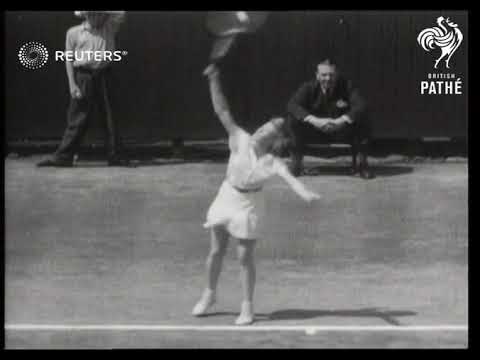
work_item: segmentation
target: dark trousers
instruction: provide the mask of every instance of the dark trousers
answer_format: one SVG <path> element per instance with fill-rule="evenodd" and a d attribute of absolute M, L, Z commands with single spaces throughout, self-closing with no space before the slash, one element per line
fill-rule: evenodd
<path fill-rule="evenodd" d="M 118 136 L 116 127 L 111 112 L 107 88 L 111 70 L 110 68 L 98 70 L 93 70 L 85 68 L 75 68 L 74 73 L 76 83 L 82 93 L 82 98 L 78 99 L 71 98 L 67 113 L 67 127 L 64 133 L 62 141 L 55 153 L 55 157 L 60 159 L 71 160 L 81 144 L 89 125 L 96 113 L 103 119 L 103 126 L 105 137 L 105 144 L 107 148 L 108 158 L 113 158 L 117 156 L 118 148 Z"/>
<path fill-rule="evenodd" d="M 350 144 L 352 148 L 352 167 L 356 168 L 364 168 L 368 167 L 368 153 L 371 140 L 371 128 L 369 123 L 365 120 L 361 122 L 346 125 L 340 130 L 331 134 L 327 134 L 316 128 L 312 125 L 308 123 L 294 119 L 290 116 L 289 121 L 293 139 L 289 152 L 293 167 L 298 168 L 302 166 L 302 162 L 306 147 L 310 143 L 343 143 Z M 358 156 L 359 162 L 356 161 Z"/>

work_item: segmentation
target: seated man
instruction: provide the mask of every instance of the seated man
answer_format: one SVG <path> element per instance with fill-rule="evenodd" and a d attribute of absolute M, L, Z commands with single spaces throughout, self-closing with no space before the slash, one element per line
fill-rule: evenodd
<path fill-rule="evenodd" d="M 343 142 L 350 144 L 353 148 L 353 154 L 352 175 L 359 173 L 362 178 L 373 178 L 372 174 L 368 167 L 367 156 L 367 149 L 370 137 L 370 128 L 365 115 L 366 111 L 365 102 L 357 90 L 353 88 L 350 82 L 338 75 L 336 67 L 329 59 L 318 63 L 316 79 L 305 83 L 300 87 L 290 100 L 287 107 L 289 123 L 293 134 L 293 145 L 290 151 L 292 163 L 291 172 L 297 176 L 301 175 L 303 168 L 302 161 L 306 144 L 310 142 L 332 143 Z M 357 153 L 359 153 L 360 160 L 357 167 Z"/>

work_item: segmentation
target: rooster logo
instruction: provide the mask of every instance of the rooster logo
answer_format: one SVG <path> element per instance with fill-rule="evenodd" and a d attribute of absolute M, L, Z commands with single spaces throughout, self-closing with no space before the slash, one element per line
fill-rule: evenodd
<path fill-rule="evenodd" d="M 437 68 L 439 62 L 446 57 L 445 64 L 446 62 L 446 68 L 449 68 L 449 63 L 450 59 L 461 43 L 463 39 L 463 35 L 458 27 L 459 26 L 448 19 L 441 16 L 437 18 L 438 27 L 427 28 L 420 32 L 417 38 L 417 42 L 422 46 L 425 51 L 429 52 L 437 47 L 441 49 L 441 55 L 435 62 L 434 68 Z"/>

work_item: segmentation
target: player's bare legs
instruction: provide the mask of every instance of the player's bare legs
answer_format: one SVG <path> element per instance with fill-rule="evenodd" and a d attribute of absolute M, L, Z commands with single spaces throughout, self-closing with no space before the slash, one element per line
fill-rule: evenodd
<path fill-rule="evenodd" d="M 216 290 L 220 273 L 221 273 L 223 260 L 228 246 L 229 235 L 223 226 L 216 226 L 211 229 L 211 245 L 209 254 L 206 261 L 207 275 L 207 285 L 201 298 L 195 306 L 192 312 L 193 315 L 198 316 L 205 314 L 209 307 L 210 307 L 215 303 L 216 297 Z"/>
<path fill-rule="evenodd" d="M 235 323 L 238 325 L 246 325 L 251 323 L 254 321 L 253 298 L 256 276 L 256 271 L 254 257 L 254 249 L 256 241 L 254 240 L 239 240 L 238 243 L 237 252 L 241 267 L 241 272 L 240 276 L 242 285 L 243 295 L 243 300 L 240 314 Z"/>

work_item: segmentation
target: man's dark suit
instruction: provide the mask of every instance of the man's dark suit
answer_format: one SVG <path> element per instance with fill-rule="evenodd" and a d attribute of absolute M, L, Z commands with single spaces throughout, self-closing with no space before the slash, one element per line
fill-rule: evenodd
<path fill-rule="evenodd" d="M 314 142 L 326 143 L 339 142 L 345 142 L 351 144 L 353 148 L 353 172 L 368 170 L 367 155 L 367 148 L 370 138 L 371 131 L 366 114 L 366 104 L 357 89 L 353 88 L 350 82 L 340 76 L 335 82 L 331 89 L 324 94 L 317 79 L 305 83 L 297 90 L 288 103 L 287 107 L 289 123 L 293 133 L 294 141 L 290 152 L 292 159 L 292 172 L 296 173 L 300 171 L 303 156 L 306 144 Z M 308 115 L 312 115 L 322 118 L 337 118 L 346 114 L 354 123 L 347 124 L 341 129 L 333 133 L 327 134 L 302 120 Z M 356 153 L 360 154 L 360 163 L 358 169 L 356 162 Z"/>

